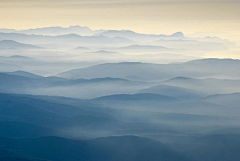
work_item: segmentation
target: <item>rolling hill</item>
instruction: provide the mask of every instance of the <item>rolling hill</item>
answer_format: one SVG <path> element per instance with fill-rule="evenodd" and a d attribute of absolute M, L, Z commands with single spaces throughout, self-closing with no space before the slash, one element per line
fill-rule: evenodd
<path fill-rule="evenodd" d="M 137 93 L 149 93 L 165 95 L 167 96 L 174 97 L 185 100 L 188 100 L 200 98 L 205 96 L 207 95 L 203 92 L 189 89 L 185 88 L 182 88 L 174 86 L 162 85 L 157 85 L 159 86 L 155 86 L 145 89 L 141 90 Z"/>
<path fill-rule="evenodd" d="M 41 49 L 43 48 L 33 45 L 20 43 L 15 41 L 9 40 L 3 40 L 1 41 L 0 42 L 0 49 Z"/>

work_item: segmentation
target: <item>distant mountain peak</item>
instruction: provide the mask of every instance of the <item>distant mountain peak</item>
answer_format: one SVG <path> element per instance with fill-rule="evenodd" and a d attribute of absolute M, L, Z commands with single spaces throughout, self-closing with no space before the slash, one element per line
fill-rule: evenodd
<path fill-rule="evenodd" d="M 194 78 L 185 77 L 181 76 L 177 76 L 179 77 L 175 77 L 171 79 L 167 80 L 167 81 L 180 80 L 192 80 Z"/>
<path fill-rule="evenodd" d="M 15 43 L 17 41 L 9 40 L 4 40 L 0 41 L 1 42 L 8 42 Z"/>
<path fill-rule="evenodd" d="M 121 47 L 124 48 L 133 48 L 131 49 L 138 48 L 136 49 L 141 48 L 155 48 L 168 49 L 168 48 L 161 46 L 145 45 L 129 45 L 131 46 Z"/>
<path fill-rule="evenodd" d="M 8 58 L 16 58 L 25 59 L 29 59 L 30 57 L 23 56 L 19 55 L 13 55 Z"/>
<path fill-rule="evenodd" d="M 173 37 L 184 37 L 184 34 L 181 32 L 177 32 L 171 35 Z"/>
<path fill-rule="evenodd" d="M 118 52 L 113 52 L 105 50 L 98 50 L 100 51 L 96 51 L 96 53 L 116 53 Z"/>
<path fill-rule="evenodd" d="M 78 50 L 79 49 L 90 50 L 89 48 L 80 46 L 76 48 L 74 48 Z"/>
<path fill-rule="evenodd" d="M 91 29 L 89 27 L 85 26 L 74 25 L 69 27 L 70 28 L 82 28 Z"/>
<path fill-rule="evenodd" d="M 134 31 L 128 30 L 109 30 L 106 32 L 119 32 L 132 33 L 136 33 Z"/>
<path fill-rule="evenodd" d="M 117 65 L 115 66 L 120 65 L 133 65 L 144 64 L 146 63 L 138 62 L 121 62 L 117 63 L 107 63 L 96 65 L 95 67 L 100 66 L 104 66 L 113 65 Z M 93 65 L 93 67 L 94 67 L 94 66 Z"/>
<path fill-rule="evenodd" d="M 211 64 L 216 63 L 222 65 L 219 63 L 240 63 L 240 60 L 238 59 L 234 59 L 226 58 L 222 59 L 216 58 L 206 58 L 202 59 L 199 59 L 190 61 L 185 63 L 186 64 L 193 63 L 197 64 L 195 63 L 206 63 Z"/>

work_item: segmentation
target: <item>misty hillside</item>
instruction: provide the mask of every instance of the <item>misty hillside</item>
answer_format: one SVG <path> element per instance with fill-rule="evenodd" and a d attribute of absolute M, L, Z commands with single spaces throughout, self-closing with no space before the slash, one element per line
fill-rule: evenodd
<path fill-rule="evenodd" d="M 2 63 L 0 63 L 0 68 L 1 66 L 0 71 L 3 72 L 10 72 L 11 71 L 12 72 L 17 70 L 22 69 L 22 67 L 17 65 Z"/>
<path fill-rule="evenodd" d="M 115 95 L 105 96 L 93 99 L 95 100 L 93 101 L 105 101 L 103 102 L 112 101 L 141 101 L 139 102 L 144 101 L 153 101 L 166 102 L 170 101 L 168 102 L 174 102 L 178 100 L 179 99 L 167 96 L 157 94 L 143 93 L 142 94 L 126 95 L 123 94 L 119 95 Z"/>
<path fill-rule="evenodd" d="M 194 90 L 190 89 L 182 88 L 173 86 L 163 85 L 157 85 L 159 86 L 155 86 L 145 89 L 141 90 L 137 93 L 147 93 L 160 94 L 165 95 L 182 99 L 195 99 L 200 98 L 206 95 L 204 92 Z"/>
<path fill-rule="evenodd" d="M 224 43 L 225 44 L 218 42 L 210 42 L 200 41 L 192 39 L 193 40 L 189 39 L 181 40 L 183 39 L 177 40 L 166 40 L 160 39 L 162 40 L 157 40 L 150 43 L 150 44 L 154 45 L 163 46 L 170 48 L 184 49 L 189 50 L 209 51 L 215 51 L 228 50 L 228 45 Z"/>
<path fill-rule="evenodd" d="M 149 87 L 150 84 L 146 82 L 130 81 L 125 79 L 115 78 L 105 77 L 107 78 L 85 79 L 80 79 L 72 80 L 59 77 L 44 77 L 30 73 L 19 71 L 15 71 L 17 72 L 0 73 L 1 78 L 0 83 L 1 81 L 0 88 L 0 92 L 8 93 L 25 94 L 36 94 L 49 95 L 53 96 L 55 95 L 60 96 L 64 96 L 68 97 L 71 96 L 74 98 L 91 98 L 98 97 L 106 95 L 126 93 L 135 93 L 141 89 Z M 112 87 L 108 90 L 101 90 L 105 87 Z M 62 92 L 63 89 L 65 89 L 65 93 Z M 121 88 L 118 87 L 121 86 Z"/>
<path fill-rule="evenodd" d="M 135 52 L 155 52 L 166 51 L 170 51 L 175 49 L 172 49 L 160 46 L 156 46 L 144 45 L 146 46 L 140 45 L 133 45 L 131 46 L 123 47 L 115 49 L 115 50 L 120 51 Z"/>
<path fill-rule="evenodd" d="M 239 106 L 238 106 L 240 102 L 239 97 L 240 99 L 240 93 L 234 93 L 230 94 L 222 94 L 214 95 L 203 98 L 203 100 L 209 102 L 216 103 L 227 106 L 230 106 L 238 109 Z"/>
<path fill-rule="evenodd" d="M 33 45 L 20 43 L 15 41 L 9 40 L 3 40 L 1 41 L 0 42 L 0 49 L 41 49 L 40 47 Z"/>
<path fill-rule="evenodd" d="M 33 74 L 34 73 L 31 73 L 23 71 L 16 71 L 12 72 L 8 72 L 7 74 L 21 76 L 26 77 L 39 79 L 42 78 L 41 76 Z"/>
<path fill-rule="evenodd" d="M 215 93 L 234 93 L 239 91 L 239 79 L 222 79 L 216 78 L 197 79 L 186 77 L 176 77 L 162 82 L 162 84 L 168 85 L 181 87 L 186 88 L 188 88 L 196 90 L 203 91 L 212 95 Z M 221 88 L 218 87 L 221 86 Z"/>

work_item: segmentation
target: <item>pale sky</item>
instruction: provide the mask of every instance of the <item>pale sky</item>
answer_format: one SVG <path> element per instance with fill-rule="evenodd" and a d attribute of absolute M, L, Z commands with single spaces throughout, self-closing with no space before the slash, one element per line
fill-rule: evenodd
<path fill-rule="evenodd" d="M 87 26 L 93 29 L 127 29 L 142 33 L 165 34 L 170 34 L 174 32 L 181 31 L 188 35 L 197 32 L 213 32 L 217 33 L 225 38 L 229 38 L 235 41 L 240 42 L 238 38 L 240 35 L 240 0 L 0 0 L 0 28 L 4 28 L 23 29 L 56 26 L 69 27 L 67 26 L 74 25 Z M 229 33 L 227 36 L 220 33 Z"/>

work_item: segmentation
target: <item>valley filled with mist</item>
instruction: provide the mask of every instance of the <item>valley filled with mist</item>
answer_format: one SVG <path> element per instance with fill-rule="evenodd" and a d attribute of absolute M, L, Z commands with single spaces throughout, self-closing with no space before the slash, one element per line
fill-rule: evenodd
<path fill-rule="evenodd" d="M 217 37 L 190 37 L 181 32 L 177 32 L 170 35 L 141 34 L 130 30 L 93 30 L 87 27 L 71 26 L 67 28 L 59 27 L 49 27 L 24 30 L 0 29 L 0 161 L 7 161 L 164 161 L 239 161 L 240 157 L 240 60 L 228 58 L 223 59 L 210 57 L 209 53 L 235 50 L 240 48 L 237 44 L 228 40 Z"/>

